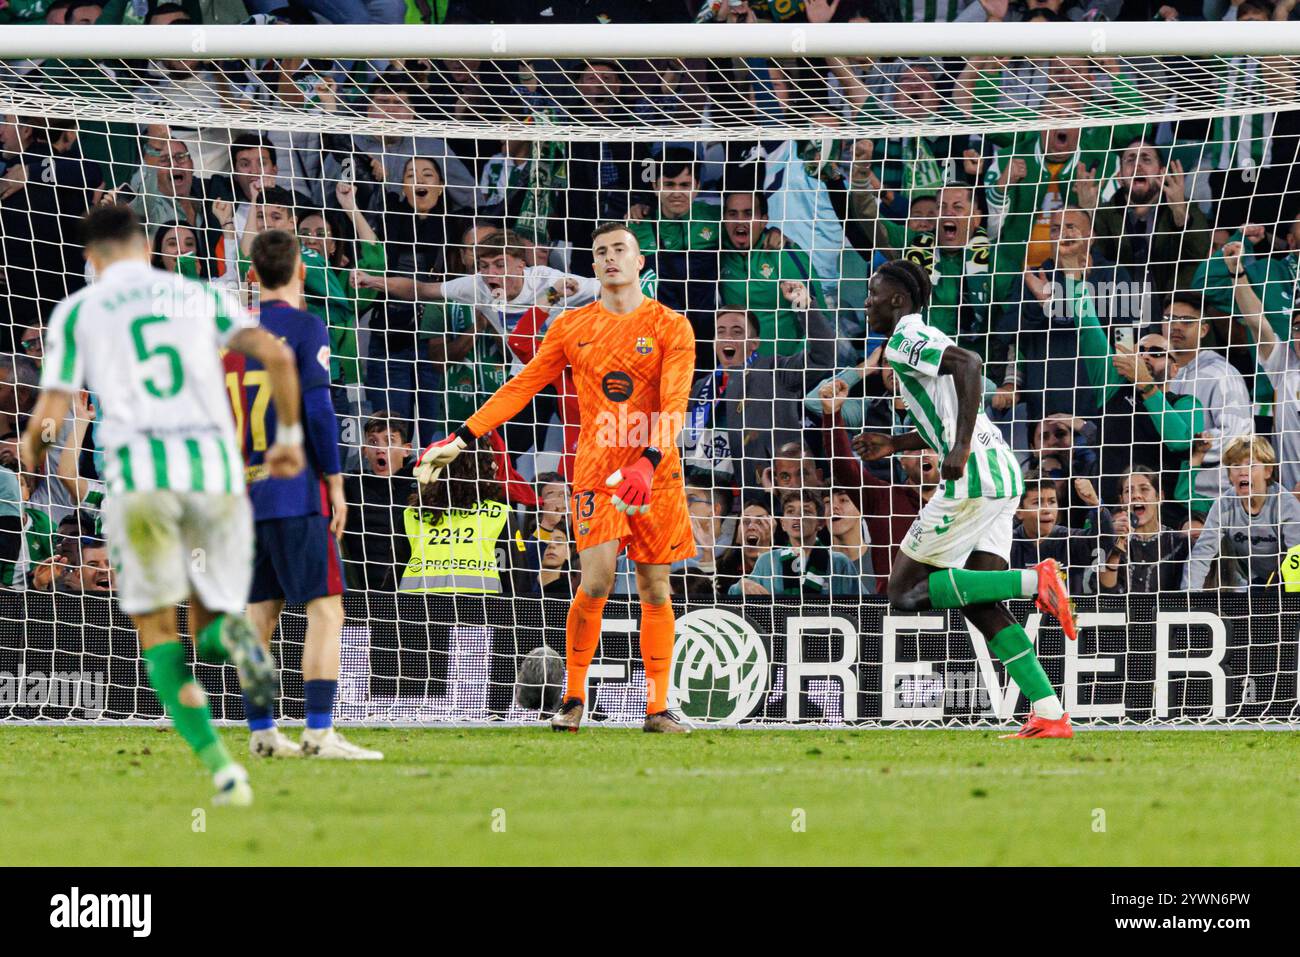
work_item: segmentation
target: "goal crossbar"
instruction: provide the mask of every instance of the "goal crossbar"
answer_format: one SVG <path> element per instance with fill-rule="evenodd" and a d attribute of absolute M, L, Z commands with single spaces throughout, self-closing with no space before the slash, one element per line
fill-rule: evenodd
<path fill-rule="evenodd" d="M 394 136 L 508 136 L 513 139 L 623 140 L 704 137 L 717 140 L 754 138 L 774 129 L 801 138 L 941 135 L 974 125 L 988 132 L 1123 124 L 1140 117 L 1153 122 L 1295 110 L 1300 103 L 1293 77 L 1300 66 L 1300 22 L 1291 23 L 925 24 L 760 24 L 751 26 L 648 24 L 627 31 L 603 26 L 305 26 L 288 30 L 243 26 L 36 26 L 0 31 L 0 112 L 107 122 L 170 122 L 209 127 Z M 221 61 L 259 63 L 272 57 L 339 61 L 420 58 L 439 73 L 449 61 L 547 62 L 571 81 L 592 61 L 619 61 L 637 85 L 657 84 L 661 73 L 713 77 L 669 101 L 603 117 L 574 118 L 563 109 L 502 111 L 491 118 L 429 113 L 413 119 L 368 114 L 363 101 L 342 97 L 330 110 L 272 95 L 255 111 L 246 110 L 224 91 Z M 757 116 L 736 104 L 726 69 L 700 74 L 699 62 L 770 60 L 776 73 L 790 80 L 828 70 L 828 57 L 853 59 L 922 57 L 955 85 L 966 57 L 1016 58 L 1047 63 L 1067 82 L 1082 81 L 1086 91 L 1075 99 L 1034 110 L 984 102 L 978 111 L 937 110 L 861 112 L 820 120 L 796 104 L 779 117 Z M 158 89 L 154 65 L 167 60 L 214 65 L 206 73 L 196 69 L 183 96 Z M 1088 85 L 1101 63 L 1122 64 L 1130 80 L 1126 97 Z M 41 61 L 59 66 L 58 78 L 34 83 L 30 65 Z M 1235 72 L 1246 95 L 1227 101 L 1223 91 Z M 382 72 L 372 80 L 371 93 L 400 81 Z M 504 84 L 496 91 L 505 101 L 512 93 Z M 1271 64 L 1262 72 L 1247 62 Z"/>
<path fill-rule="evenodd" d="M 870 56 L 874 57 L 953 56 L 1263 56 L 1300 54 L 1300 21 L 1256 23 L 1002 23 L 758 24 L 742 26 L 715 24 L 638 24 L 634 30 L 613 29 L 605 25 L 303 25 L 286 31 L 239 25 L 183 26 L 37 25 L 0 31 L 0 60 L 31 58 L 182 58 L 206 60 L 284 56 L 355 58 L 422 57 L 484 59 L 669 57 L 674 58 L 735 56 L 780 57 Z"/>

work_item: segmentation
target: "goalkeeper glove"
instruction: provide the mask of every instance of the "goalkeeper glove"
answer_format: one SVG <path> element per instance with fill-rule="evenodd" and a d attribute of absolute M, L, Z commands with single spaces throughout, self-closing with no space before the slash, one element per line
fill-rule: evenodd
<path fill-rule="evenodd" d="M 649 512 L 652 478 L 662 454 L 656 449 L 648 448 L 639 460 L 626 468 L 617 470 L 606 479 L 606 486 L 616 488 L 611 499 L 617 510 L 632 515 Z"/>
<path fill-rule="evenodd" d="M 465 426 L 461 426 L 442 440 L 432 443 L 424 449 L 413 471 L 415 477 L 421 485 L 435 481 L 443 468 L 456 459 L 462 451 L 466 449 L 474 437 Z"/>

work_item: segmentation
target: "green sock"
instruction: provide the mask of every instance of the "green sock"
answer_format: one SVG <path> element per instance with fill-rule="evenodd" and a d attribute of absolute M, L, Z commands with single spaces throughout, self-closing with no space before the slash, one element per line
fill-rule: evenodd
<path fill-rule="evenodd" d="M 229 660 L 229 655 L 220 640 L 222 626 L 226 617 L 224 613 L 218 615 L 196 636 L 195 645 L 196 654 L 199 659 L 211 663 L 223 663 Z"/>
<path fill-rule="evenodd" d="M 1054 690 L 1033 649 L 1032 644 L 1023 628 L 1017 624 L 1012 624 L 999 632 L 988 642 L 988 646 L 1004 664 L 1008 674 L 1031 703 L 1047 698 L 1055 698 Z"/>
<path fill-rule="evenodd" d="M 1037 592 L 1037 574 L 1031 570 L 979 571 L 960 569 L 948 569 L 931 573 L 928 583 L 931 606 L 935 608 L 960 608 L 972 605 L 992 603 L 1014 598 L 1030 597 Z"/>
<path fill-rule="evenodd" d="M 185 650 L 179 641 L 170 641 L 145 650 L 143 654 L 150 683 L 172 719 L 177 731 L 190 746 L 208 770 L 214 773 L 233 762 L 213 728 L 207 703 L 197 708 L 181 705 L 180 694 L 182 687 L 194 680 L 186 663 Z"/>

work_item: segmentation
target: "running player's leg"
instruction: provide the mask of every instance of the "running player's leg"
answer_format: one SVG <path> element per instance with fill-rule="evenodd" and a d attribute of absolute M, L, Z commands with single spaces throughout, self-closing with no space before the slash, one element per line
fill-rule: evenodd
<path fill-rule="evenodd" d="M 935 609 L 960 608 L 998 602 L 1013 598 L 1033 597 L 1037 591 L 1037 573 L 1032 570 L 1002 570 L 966 568 L 942 568 L 923 563 L 900 551 L 895 560 L 888 584 L 888 596 L 892 606 L 903 611 L 921 611 Z"/>
<path fill-rule="evenodd" d="M 921 511 L 905 539 L 897 557 L 887 590 L 892 606 L 905 611 L 956 608 L 1035 596 L 1043 607 L 1060 618 L 1067 632 L 1073 638 L 1073 620 L 1055 562 L 1046 562 L 1033 569 L 1018 570 L 969 568 L 966 561 L 977 550 L 1009 554 L 1012 517 L 1016 502 L 1015 498 L 952 500 L 935 495 Z"/>
<path fill-rule="evenodd" d="M 1033 645 L 1024 629 L 1002 603 L 984 603 L 963 607 L 963 614 L 973 631 L 978 630 L 996 656 L 1003 662 L 1009 676 L 1031 704 L 1034 713 L 1047 721 L 1054 722 L 1063 719 L 1064 709 L 1035 652 Z M 1007 569 L 1007 561 L 999 555 L 977 551 L 972 554 L 965 567 L 972 571 L 998 571 Z"/>
<path fill-rule="evenodd" d="M 214 730 L 206 696 L 202 688 L 194 678 L 188 664 L 186 652 L 179 639 L 176 607 L 171 605 L 155 611 L 131 615 L 137 630 L 149 680 L 177 730 L 208 770 L 215 775 L 234 763 Z"/>
<path fill-rule="evenodd" d="M 148 679 L 180 735 L 214 776 L 219 790 L 218 799 L 232 804 L 252 801 L 245 773 L 230 757 L 213 728 L 205 694 L 192 675 L 185 650 L 179 639 L 176 605 L 187 596 L 186 563 L 194 559 L 184 546 L 181 528 L 183 507 L 178 493 L 167 491 L 126 493 L 110 497 L 104 504 L 105 530 L 117 576 L 119 605 L 132 619 L 137 630 Z"/>

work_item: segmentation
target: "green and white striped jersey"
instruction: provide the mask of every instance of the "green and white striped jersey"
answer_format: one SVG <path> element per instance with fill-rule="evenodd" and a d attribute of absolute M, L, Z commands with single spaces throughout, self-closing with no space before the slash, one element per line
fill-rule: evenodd
<path fill-rule="evenodd" d="M 244 489 L 243 470 L 219 351 L 238 330 L 257 324 L 231 294 L 136 261 L 120 261 L 107 268 L 97 281 L 64 300 L 53 313 L 47 331 L 41 377 L 42 389 L 72 391 L 88 387 L 98 398 L 100 413 L 98 436 L 103 448 L 108 494 L 162 489 L 238 493 Z"/>
<path fill-rule="evenodd" d="M 939 368 L 944 351 L 956 343 L 939 329 L 926 325 L 919 313 L 901 317 L 886 346 L 885 356 L 896 376 L 907 408 L 923 440 L 943 459 L 955 443 L 959 399 L 952 376 L 940 374 Z M 1023 492 L 1023 479 L 1018 462 L 999 431 L 981 410 L 977 414 L 971 441 L 971 450 L 962 480 L 943 482 L 940 494 L 951 499 L 980 498 L 1006 498 L 1018 496 Z"/>
<path fill-rule="evenodd" d="M 961 0 L 901 0 L 899 5 L 902 21 L 937 23 L 955 21 L 962 8 Z"/>
<path fill-rule="evenodd" d="M 1213 119 L 1211 140 L 1207 145 L 1206 158 L 1216 168 L 1222 170 L 1264 167 L 1272 161 L 1272 139 L 1277 113 L 1255 112 L 1247 115 L 1225 115 Z M 1267 104 L 1270 83 L 1260 76 L 1261 60 L 1253 57 L 1235 57 L 1228 64 L 1220 80 L 1221 106 L 1226 110 Z"/>

